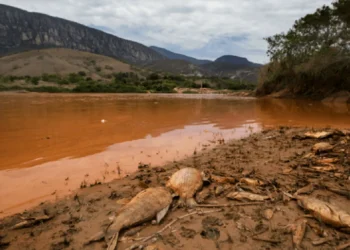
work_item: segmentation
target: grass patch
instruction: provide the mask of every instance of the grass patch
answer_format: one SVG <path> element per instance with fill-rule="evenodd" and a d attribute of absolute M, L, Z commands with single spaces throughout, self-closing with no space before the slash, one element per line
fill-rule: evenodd
<path fill-rule="evenodd" d="M 199 92 L 190 90 L 186 90 L 186 91 L 181 92 L 184 94 L 199 94 Z"/>

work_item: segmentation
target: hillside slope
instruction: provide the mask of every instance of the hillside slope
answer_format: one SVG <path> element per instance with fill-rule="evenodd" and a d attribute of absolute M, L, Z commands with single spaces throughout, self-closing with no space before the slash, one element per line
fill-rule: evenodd
<path fill-rule="evenodd" d="M 128 64 L 118 61 L 113 58 L 94 54 L 87 52 L 83 52 L 69 49 L 58 48 L 54 49 L 34 50 L 7 56 L 1 57 L 0 60 L 0 75 L 27 76 L 40 76 L 43 74 L 53 74 L 64 75 L 81 71 L 92 74 L 97 72 L 100 74 L 104 74 L 120 72 L 132 72 L 131 68 Z"/>
<path fill-rule="evenodd" d="M 262 65 L 251 62 L 246 58 L 232 55 L 225 55 L 220 57 L 215 60 L 216 63 L 226 63 L 230 65 L 236 65 L 241 67 L 245 66 L 250 67 L 258 67 Z"/>
<path fill-rule="evenodd" d="M 167 58 L 169 59 L 176 60 L 181 60 L 186 61 L 195 65 L 200 65 L 212 62 L 209 60 L 204 60 L 198 59 L 181 54 L 175 53 L 166 49 L 154 46 L 150 46 L 150 48 L 161 54 Z"/>
<path fill-rule="evenodd" d="M 173 74 L 193 75 L 197 75 L 201 73 L 202 72 L 199 66 L 191 63 L 187 61 L 183 60 L 171 59 L 173 60 L 167 59 L 169 60 L 162 60 L 156 61 L 147 65 L 146 68 L 153 71 L 165 72 Z"/>
<path fill-rule="evenodd" d="M 73 22 L 59 18 L 37 13 L 33 13 L 9 6 L 0 4 L 0 56 L 13 53 L 36 49 L 60 47 L 84 51 L 107 56 L 113 57 L 120 60 L 135 64 L 143 64 L 159 60 L 165 57 L 151 49 L 141 44 L 120 38 L 92 28 Z"/>

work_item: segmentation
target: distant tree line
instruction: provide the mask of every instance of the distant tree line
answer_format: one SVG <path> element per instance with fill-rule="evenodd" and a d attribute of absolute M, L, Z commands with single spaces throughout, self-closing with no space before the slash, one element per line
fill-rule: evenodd
<path fill-rule="evenodd" d="M 333 2 L 331 6 L 324 6 L 296 21 L 293 26 L 289 31 L 274 35 L 265 39 L 268 44 L 267 54 L 270 59 L 270 63 L 263 68 L 260 73 L 259 84 L 257 94 L 264 95 L 284 89 L 288 89 L 290 93 L 298 95 L 322 96 L 328 93 L 343 89 L 350 90 L 349 81 L 350 57 L 350 0 L 338 0 Z"/>

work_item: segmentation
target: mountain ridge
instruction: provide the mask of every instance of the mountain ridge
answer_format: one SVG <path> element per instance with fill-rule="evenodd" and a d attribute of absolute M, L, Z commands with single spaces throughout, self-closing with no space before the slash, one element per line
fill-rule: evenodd
<path fill-rule="evenodd" d="M 34 49 L 49 48 L 66 48 L 89 52 L 108 56 L 134 64 L 143 64 L 158 60 L 165 59 L 162 55 L 142 44 L 115 36 L 97 29 L 86 26 L 79 23 L 40 13 L 30 12 L 11 6 L 0 4 L 0 56 Z"/>
<path fill-rule="evenodd" d="M 166 49 L 154 46 L 148 47 L 139 43 L 121 38 L 101 30 L 57 17 L 50 16 L 42 13 L 30 12 L 11 6 L 0 4 L 0 57 L 11 54 L 40 49 L 55 48 L 63 48 L 92 53 L 110 57 L 126 63 L 141 66 L 152 70 L 186 75 L 228 77 L 237 77 L 244 80 L 246 75 L 256 83 L 257 69 L 261 65 L 250 62 L 247 58 L 230 55 L 225 55 L 216 59 L 215 61 L 203 60 L 170 51 Z"/>
<path fill-rule="evenodd" d="M 169 59 L 174 59 L 187 61 L 195 65 L 200 65 L 212 62 L 211 60 L 201 59 L 199 59 L 182 54 L 178 53 L 176 53 L 167 49 L 155 46 L 150 46 L 150 48 L 161 54 Z"/>

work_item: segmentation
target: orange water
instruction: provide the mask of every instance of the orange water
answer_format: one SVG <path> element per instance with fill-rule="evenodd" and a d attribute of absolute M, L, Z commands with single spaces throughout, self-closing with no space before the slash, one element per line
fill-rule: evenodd
<path fill-rule="evenodd" d="M 106 182 L 136 170 L 140 162 L 155 166 L 192 155 L 194 151 L 199 151 L 217 145 L 220 139 L 226 140 L 243 137 L 264 127 L 287 125 L 323 127 L 328 126 L 348 128 L 350 124 L 350 113 L 347 106 L 328 107 L 319 102 L 288 100 L 265 99 L 257 100 L 214 95 L 115 95 L 109 94 L 87 95 L 66 94 L 62 95 L 50 94 L 0 94 L 0 217 L 22 210 L 46 200 L 59 198 L 77 189 L 84 180 L 87 184 L 97 181 Z"/>

